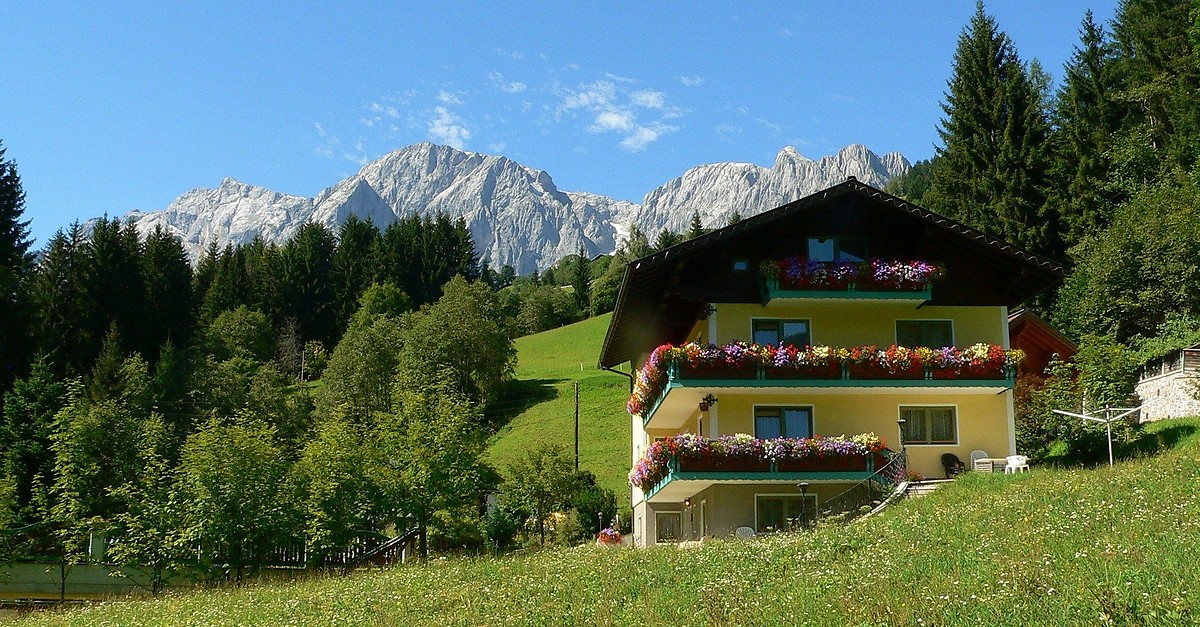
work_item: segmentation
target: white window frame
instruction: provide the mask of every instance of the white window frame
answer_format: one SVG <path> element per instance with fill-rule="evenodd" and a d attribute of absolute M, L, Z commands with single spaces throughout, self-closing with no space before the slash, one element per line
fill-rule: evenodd
<path fill-rule="evenodd" d="M 769 532 L 759 531 L 760 527 L 759 522 L 759 501 L 761 497 L 772 498 L 804 498 L 810 501 L 814 515 L 818 510 L 818 498 L 816 493 L 811 492 L 804 494 L 796 492 L 789 493 L 757 493 L 754 495 L 755 499 L 754 512 L 754 528 L 757 533 L 777 533 L 781 530 L 774 532 Z M 806 513 L 808 506 L 806 504 Z"/>
<path fill-rule="evenodd" d="M 953 409 L 954 415 L 954 442 L 911 442 L 906 439 L 902 442 L 905 447 L 911 446 L 934 447 L 957 447 L 961 438 L 960 427 L 959 409 L 957 404 L 939 403 L 912 403 L 906 404 L 898 405 L 897 414 L 898 421 L 903 415 L 903 409 L 930 408 L 949 408 Z"/>
<path fill-rule="evenodd" d="M 902 322 L 948 322 L 950 326 L 950 337 L 951 341 L 950 346 L 956 346 L 957 336 L 953 319 L 927 318 L 903 318 L 895 320 L 894 329 L 894 335 L 895 343 L 899 346 L 899 324 Z M 943 348 L 931 346 L 927 348 Z M 912 348 L 910 345 L 905 348 Z"/>
<path fill-rule="evenodd" d="M 662 545 L 676 544 L 683 540 L 684 533 L 683 524 L 683 512 L 678 510 L 671 511 L 654 511 L 655 521 L 655 531 L 654 544 L 664 544 Z M 678 519 L 678 525 L 679 535 L 674 542 L 668 541 L 660 541 L 660 529 L 659 516 L 676 516 Z"/>
<path fill-rule="evenodd" d="M 779 409 L 790 408 L 807 408 L 809 412 L 811 425 L 811 433 L 809 437 L 818 433 L 817 426 L 817 419 L 814 405 L 810 403 L 755 403 L 752 407 L 752 429 L 754 437 L 758 438 L 757 429 L 757 414 L 759 408 Z M 785 436 L 783 437 L 800 437 L 798 436 Z M 781 423 L 781 431 L 783 425 Z"/>

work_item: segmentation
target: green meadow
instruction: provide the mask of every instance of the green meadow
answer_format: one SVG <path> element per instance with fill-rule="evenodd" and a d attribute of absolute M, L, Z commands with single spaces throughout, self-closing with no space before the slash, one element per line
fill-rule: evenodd
<path fill-rule="evenodd" d="M 1189 625 L 1200 619 L 1200 418 L 1152 425 L 1115 468 L 1060 469 L 1035 467 L 1031 473 L 1012 476 L 970 473 L 926 497 L 902 501 L 879 515 L 846 527 L 826 524 L 808 532 L 741 541 L 717 540 L 695 548 L 611 549 L 589 546 L 496 557 L 458 557 L 342 576 L 177 594 L 154 600 L 118 601 L 75 610 L 36 613 L 25 620 L 31 625 L 773 625 Z"/>
<path fill-rule="evenodd" d="M 595 474 L 600 485 L 616 492 L 619 502 L 628 500 L 629 489 L 630 419 L 624 408 L 629 395 L 629 378 L 596 368 L 596 362 L 611 316 L 607 314 L 557 329 L 517 339 L 515 343 L 518 353 L 516 380 L 497 404 L 500 412 L 511 416 L 489 444 L 487 459 L 502 471 L 517 456 L 542 444 L 563 445 L 572 456 L 574 449 L 574 383 L 579 383 L 580 467 Z"/>

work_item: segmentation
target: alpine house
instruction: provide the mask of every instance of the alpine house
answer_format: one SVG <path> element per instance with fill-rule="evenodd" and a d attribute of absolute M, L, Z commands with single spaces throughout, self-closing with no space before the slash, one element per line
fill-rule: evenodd
<path fill-rule="evenodd" d="M 851 512 L 869 505 L 875 488 L 893 484 L 907 475 L 941 476 L 946 453 L 966 461 L 974 450 L 995 458 L 1016 453 L 1012 381 L 1022 354 L 1009 346 L 1009 311 L 1063 280 L 1062 266 L 852 179 L 836 186 L 629 263 L 598 362 L 609 370 L 630 361 L 634 379 L 630 398 L 633 523 L 635 543 L 641 546 L 707 537 L 769 533 L 810 523 L 817 514 Z"/>

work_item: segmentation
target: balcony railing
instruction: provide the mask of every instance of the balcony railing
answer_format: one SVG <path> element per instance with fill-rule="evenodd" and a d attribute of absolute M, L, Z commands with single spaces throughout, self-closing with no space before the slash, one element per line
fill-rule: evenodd
<path fill-rule="evenodd" d="M 849 281 L 826 285 L 794 285 L 782 284 L 778 278 L 765 276 L 760 287 L 764 305 L 778 299 L 845 299 L 868 300 L 899 300 L 928 301 L 932 299 L 932 286 L 928 283 L 891 287 L 868 282 Z"/>
<path fill-rule="evenodd" d="M 978 344 L 965 349 L 946 347 L 940 349 L 868 346 L 851 348 L 775 346 L 735 342 L 724 346 L 689 344 L 678 347 L 664 344 L 652 353 L 639 374 L 627 408 L 632 415 L 641 416 L 646 425 L 659 405 L 673 387 L 935 387 L 1010 387 L 1015 376 L 1017 364 L 1024 358 L 1023 352 L 994 345 Z"/>
<path fill-rule="evenodd" d="M 923 261 L 909 261 L 874 259 L 862 262 L 836 261 L 812 261 L 797 256 L 776 261 L 765 261 L 760 268 L 764 304 L 774 299 L 821 299 L 930 300 L 932 293 L 931 281 L 943 275 L 945 270 L 940 266 Z"/>
<path fill-rule="evenodd" d="M 646 499 L 650 499 L 673 481 L 786 481 L 808 479 L 813 480 L 862 481 L 871 477 L 895 455 L 873 433 L 850 437 L 817 438 L 777 438 L 760 440 L 741 435 L 708 440 L 689 434 L 685 434 L 654 443 L 630 474 L 631 483 L 643 490 Z"/>

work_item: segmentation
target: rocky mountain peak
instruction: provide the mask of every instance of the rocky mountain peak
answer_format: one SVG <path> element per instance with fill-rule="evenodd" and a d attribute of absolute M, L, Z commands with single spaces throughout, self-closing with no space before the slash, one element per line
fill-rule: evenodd
<path fill-rule="evenodd" d="M 382 227 L 403 216 L 444 214 L 465 220 L 484 263 L 497 267 L 510 264 L 521 274 L 548 267 L 583 246 L 591 254 L 612 252 L 634 224 L 650 235 L 666 228 L 685 231 L 694 210 L 699 210 L 705 226 L 723 226 L 734 211 L 750 216 L 845 180 L 850 175 L 876 187 L 909 169 L 908 161 L 896 152 L 879 157 L 862 145 L 852 145 L 815 162 L 789 145 L 780 150 L 771 168 L 748 163 L 717 163 L 698 166 L 646 194 L 641 205 L 593 193 L 560 191 L 547 171 L 530 168 L 502 156 L 471 152 L 426 142 L 397 149 L 363 166 L 357 173 L 308 198 L 281 193 L 226 177 L 216 189 L 197 188 L 182 195 L 161 211 L 128 213 L 143 234 L 160 224 L 179 237 L 194 260 L 209 244 L 246 243 L 258 236 L 269 242 L 285 242 L 308 220 L 336 229 L 351 214 Z"/>

